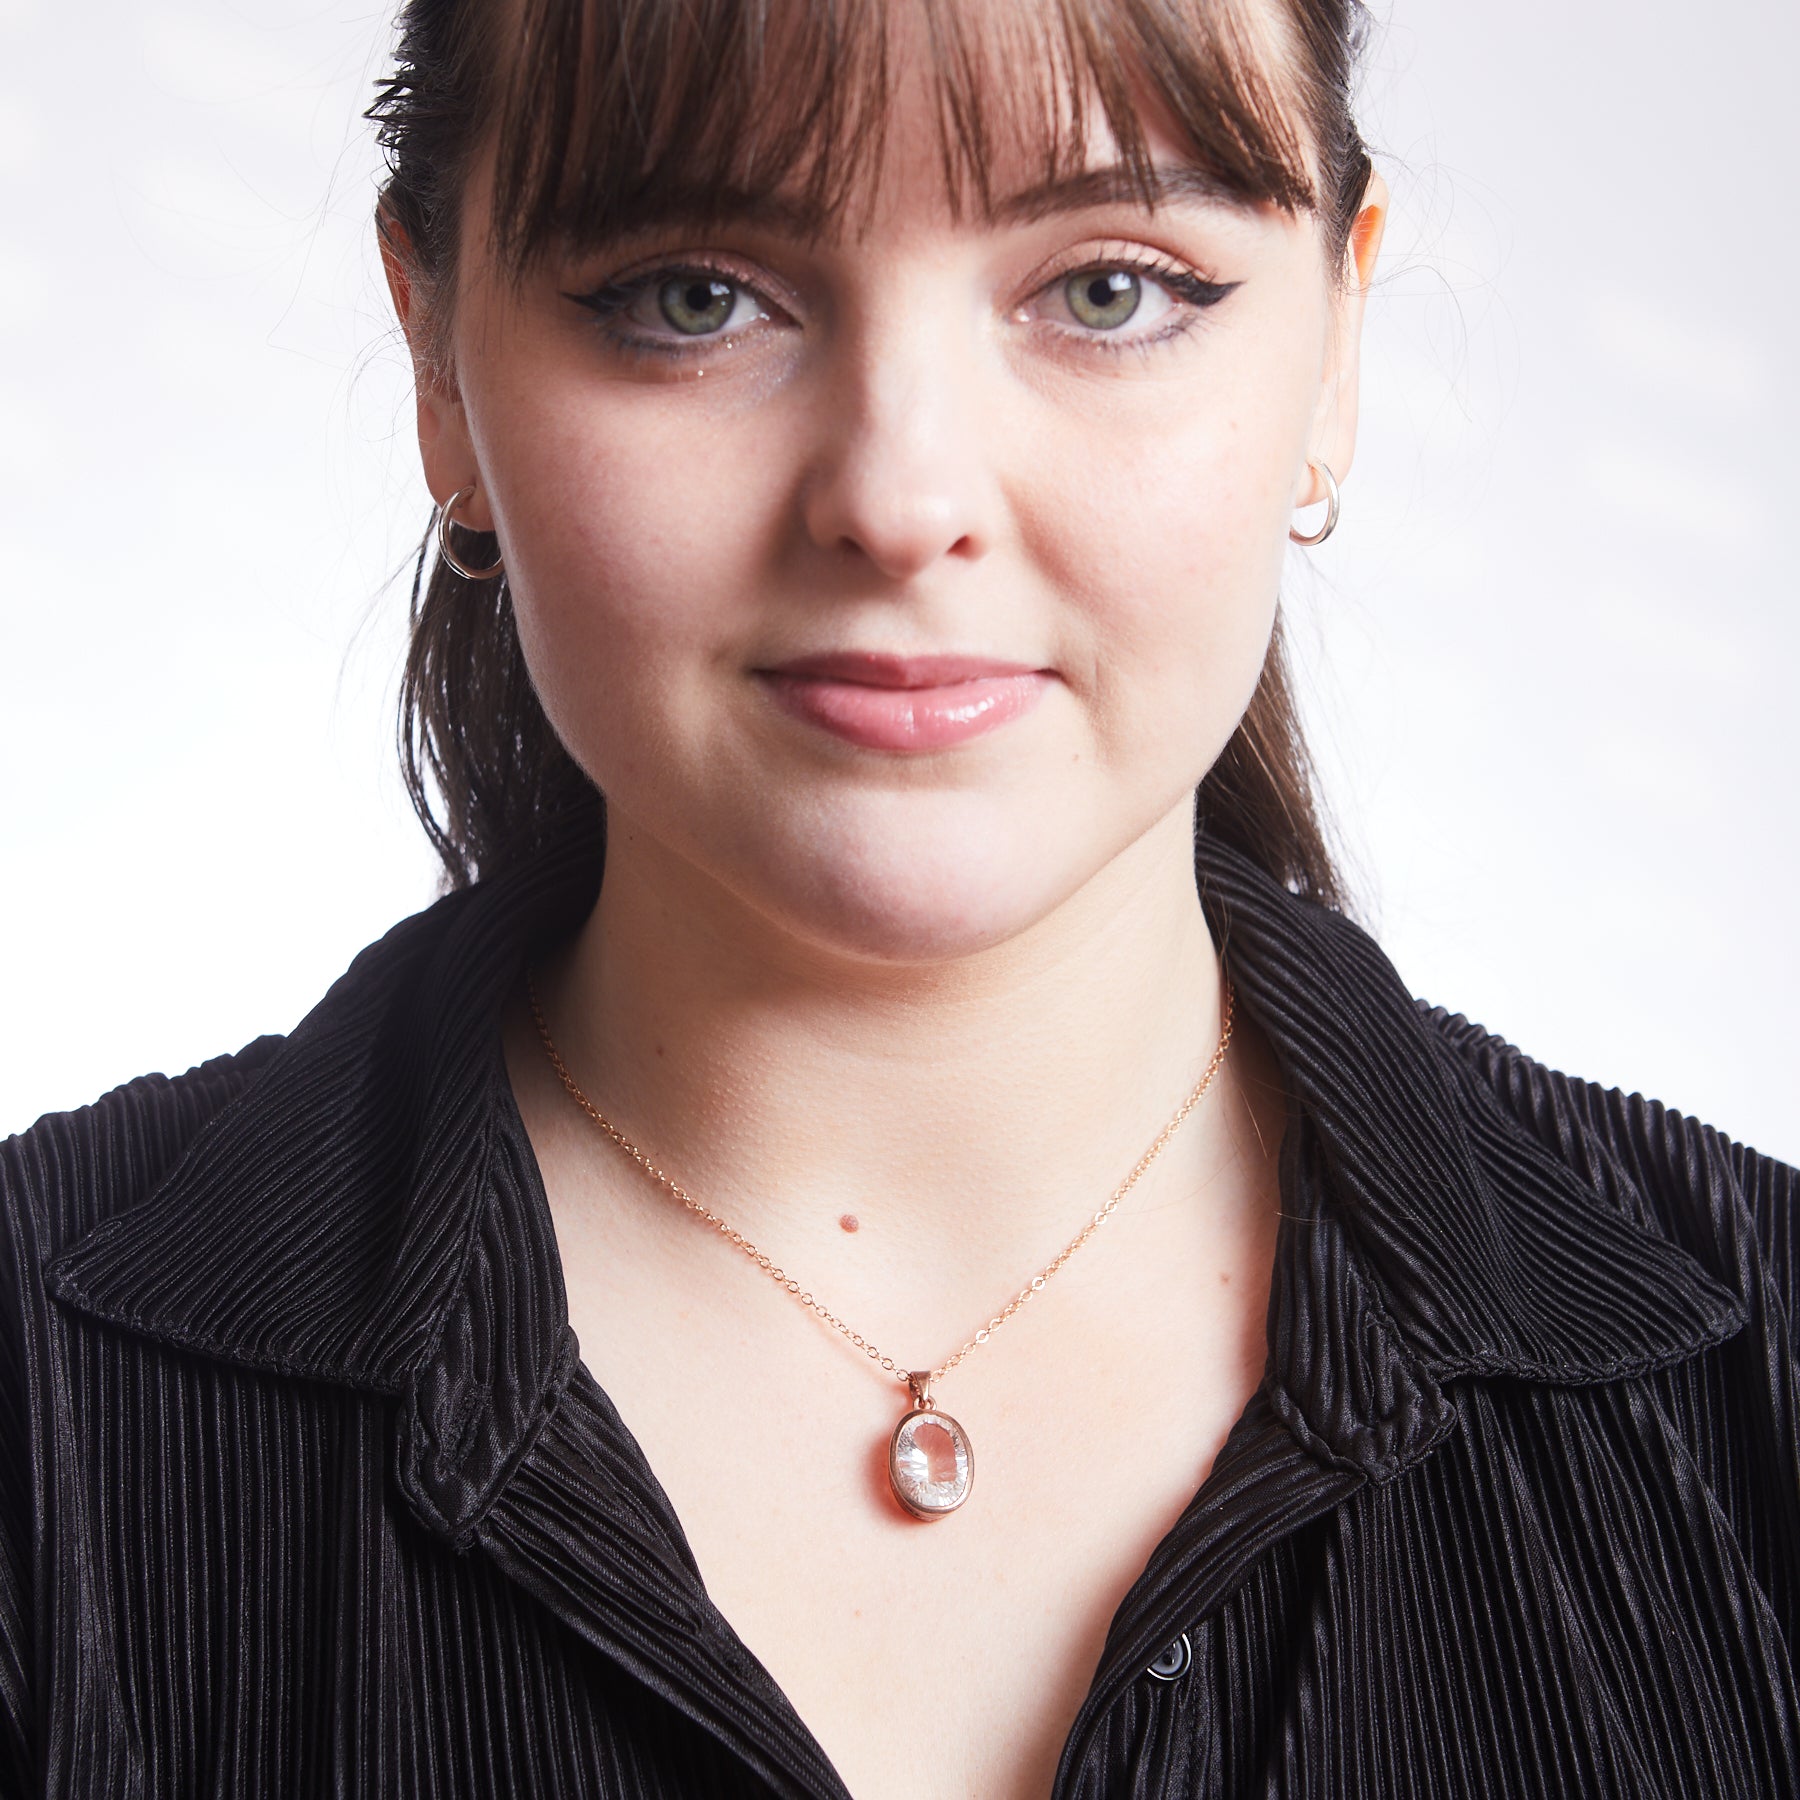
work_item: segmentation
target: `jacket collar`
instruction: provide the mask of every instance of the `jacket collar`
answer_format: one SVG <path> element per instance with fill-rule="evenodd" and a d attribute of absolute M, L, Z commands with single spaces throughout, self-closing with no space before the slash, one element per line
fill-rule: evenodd
<path fill-rule="evenodd" d="M 419 1514 L 439 1532 L 466 1543 L 577 1365 L 550 1216 L 500 1056 L 499 1014 L 532 946 L 575 930 L 592 906 L 601 874 L 597 846 L 573 844 L 439 902 L 364 951 L 237 1100 L 202 1131 L 158 1191 L 67 1245 L 46 1269 L 55 1294 L 89 1315 L 228 1362 L 402 1397 L 401 1480 Z M 1267 1394 L 1286 1427 L 1318 1461 L 1384 1480 L 1432 1447 L 1455 1423 L 1441 1382 L 1465 1374 L 1583 1383 L 1644 1371 L 1708 1348 L 1744 1323 L 1744 1305 L 1679 1245 L 1641 1224 L 1617 1195 L 1588 1184 L 1510 1116 L 1364 932 L 1342 916 L 1291 894 L 1236 851 L 1208 839 L 1197 855 L 1202 902 L 1242 1001 L 1281 1061 L 1291 1097 L 1283 1166 L 1284 1212 L 1270 1302 Z"/>
<path fill-rule="evenodd" d="M 1414 1000 L 1375 941 L 1343 915 L 1291 895 L 1240 854 L 1211 843 L 1198 862 L 1202 901 L 1238 992 L 1280 1059 L 1291 1105 L 1283 1152 L 1283 1218 L 1269 1316 L 1271 1395 L 1276 1410 L 1314 1454 L 1384 1480 L 1431 1447 L 1455 1422 L 1439 1383 L 1470 1374 L 1574 1385 L 1640 1374 L 1699 1352 L 1735 1333 L 1749 1317 L 1744 1302 L 1676 1242 L 1639 1221 L 1654 1216 L 1648 1202 L 1629 1207 L 1631 1176 L 1595 1146 L 1613 1184 L 1603 1192 L 1522 1125 L 1455 1042 L 1480 1035 Z M 1723 1166 L 1696 1174 L 1718 1185 L 1730 1179 Z"/>
<path fill-rule="evenodd" d="M 403 1398 L 396 1470 L 413 1508 L 431 1528 L 464 1544 L 577 1361 L 553 1230 L 531 1158 L 506 1075 L 498 1021 L 532 944 L 578 928 L 598 894 L 599 862 L 591 847 L 572 843 L 413 915 L 361 953 L 239 1097 L 201 1131 L 160 1187 L 139 1205 L 109 1217 L 46 1262 L 50 1291 L 79 1310 L 169 1344 L 245 1366 Z"/>

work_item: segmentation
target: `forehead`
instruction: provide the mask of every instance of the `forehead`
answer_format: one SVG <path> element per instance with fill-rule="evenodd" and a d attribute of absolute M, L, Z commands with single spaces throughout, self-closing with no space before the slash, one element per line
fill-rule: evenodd
<path fill-rule="evenodd" d="M 512 0 L 511 51 L 497 63 L 491 192 L 494 247 L 517 268 L 544 251 L 605 242 L 665 224 L 754 218 L 807 238 L 852 235 L 867 228 L 896 180 L 933 182 L 952 216 L 1006 222 L 1077 204 L 1129 196 L 1149 205 L 1181 196 L 1300 211 L 1315 205 L 1306 138 L 1276 0 L 841 0 Z"/>

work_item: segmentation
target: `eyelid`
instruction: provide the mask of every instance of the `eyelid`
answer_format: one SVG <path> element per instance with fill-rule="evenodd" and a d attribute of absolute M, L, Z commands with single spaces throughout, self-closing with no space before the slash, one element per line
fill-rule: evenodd
<path fill-rule="evenodd" d="M 691 336 L 648 328 L 624 316 L 648 289 L 673 277 L 696 276 L 728 283 L 764 309 L 757 325 L 773 319 L 796 323 L 794 310 L 772 295 L 762 273 L 748 274 L 736 258 L 709 251 L 684 252 L 671 250 L 609 275 L 593 289 L 566 291 L 564 296 L 595 315 L 619 350 L 679 358 L 734 342 L 753 326 Z M 1031 278 L 1025 299 L 1009 310 L 1020 320 L 1031 303 L 1079 273 L 1124 269 L 1162 286 L 1181 322 L 1156 330 L 1106 331 L 1046 321 L 1076 343 L 1111 348 L 1148 345 L 1199 322 L 1202 315 L 1243 283 L 1216 281 L 1198 271 L 1189 260 L 1130 240 L 1114 240 L 1049 259 Z"/>
<path fill-rule="evenodd" d="M 680 276 L 697 276 L 725 282 L 745 293 L 772 314 L 792 318 L 793 308 L 771 294 L 762 276 L 749 274 L 734 259 L 709 252 L 672 252 L 610 274 L 592 287 L 564 290 L 564 297 L 592 312 L 604 322 L 618 318 L 640 296 L 661 281 Z M 670 331 L 666 339 L 660 333 L 645 333 L 651 341 L 694 344 L 723 341 L 727 332 L 686 339 Z"/>
<path fill-rule="evenodd" d="M 1153 262 L 1200 273 L 1190 259 L 1143 241 L 1120 237 L 1093 239 L 1086 243 L 1064 248 L 1047 257 L 1023 279 L 1029 292 L 1039 291 L 1043 285 L 1089 266 L 1113 267 Z"/>
<path fill-rule="evenodd" d="M 1162 251 L 1120 240 L 1105 243 L 1093 249 L 1051 259 L 1029 278 L 1029 289 L 1020 309 L 1079 274 L 1122 269 L 1162 283 L 1175 299 L 1198 311 L 1216 304 L 1242 284 L 1236 281 L 1219 281 L 1201 272 L 1189 260 Z"/>

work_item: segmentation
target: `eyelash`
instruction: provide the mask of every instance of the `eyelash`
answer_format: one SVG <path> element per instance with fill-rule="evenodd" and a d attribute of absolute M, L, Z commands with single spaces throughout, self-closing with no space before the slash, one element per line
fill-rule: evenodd
<path fill-rule="evenodd" d="M 1181 336 L 1201 322 L 1206 311 L 1226 298 L 1241 283 L 1208 281 L 1171 257 L 1123 254 L 1080 262 L 1056 272 L 1033 291 L 1034 300 L 1079 276 L 1122 271 L 1155 279 L 1187 308 L 1173 313 L 1159 329 L 1130 336 L 1065 326 L 1058 328 L 1087 346 L 1115 355 L 1133 351 L 1144 353 Z"/>
<path fill-rule="evenodd" d="M 724 282 L 765 306 L 773 304 L 750 282 L 729 266 L 702 258 L 660 266 L 625 279 L 609 281 L 590 291 L 566 293 L 565 297 L 590 312 L 616 349 L 634 358 L 683 361 L 734 341 L 739 331 L 697 335 L 689 339 L 636 334 L 622 329 L 617 321 L 644 295 L 670 279 L 691 278 Z M 1186 307 L 1157 330 L 1129 336 L 1071 326 L 1053 327 L 1062 335 L 1105 353 L 1147 352 L 1182 335 L 1201 321 L 1205 312 L 1228 296 L 1240 282 L 1210 282 L 1167 256 L 1122 255 L 1072 264 L 1041 282 L 1030 297 L 1034 301 L 1077 276 L 1122 271 L 1156 280 Z"/>
<path fill-rule="evenodd" d="M 637 357 L 684 360 L 705 349 L 729 342 L 739 334 L 728 332 L 698 336 L 684 342 L 678 337 L 639 336 L 622 329 L 618 321 L 641 296 L 673 278 L 717 280 L 755 297 L 761 304 L 769 304 L 754 286 L 730 268 L 701 258 L 657 267 L 627 279 L 609 281 L 590 291 L 569 293 L 564 296 L 592 313 L 603 331 L 621 351 Z"/>

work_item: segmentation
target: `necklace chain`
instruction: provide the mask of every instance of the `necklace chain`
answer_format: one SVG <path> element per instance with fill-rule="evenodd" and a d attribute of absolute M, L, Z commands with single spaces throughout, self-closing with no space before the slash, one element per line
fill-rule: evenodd
<path fill-rule="evenodd" d="M 916 1376 L 847 1325 L 761 1249 L 693 1197 L 656 1164 L 596 1107 L 576 1082 L 552 1038 L 532 976 L 527 974 L 527 991 L 531 1012 L 545 1053 L 566 1091 L 599 1129 L 669 1193 L 754 1261 L 758 1267 L 894 1378 L 910 1386 Z M 1064 1249 L 951 1356 L 922 1377 L 925 1389 L 957 1366 L 1036 1295 L 1105 1222 L 1163 1150 L 1173 1135 L 1207 1093 L 1224 1061 L 1231 1040 L 1235 994 L 1230 981 L 1222 982 L 1222 1023 L 1218 1044 L 1202 1076 L 1127 1176 Z"/>

